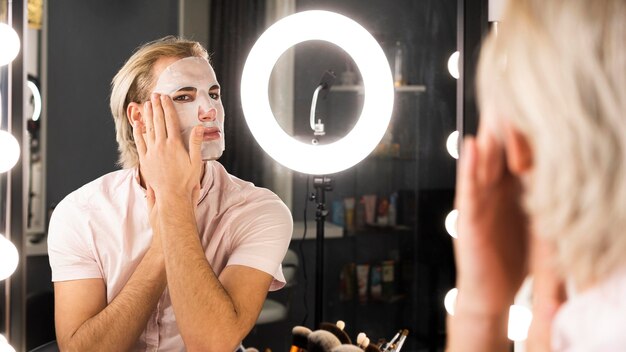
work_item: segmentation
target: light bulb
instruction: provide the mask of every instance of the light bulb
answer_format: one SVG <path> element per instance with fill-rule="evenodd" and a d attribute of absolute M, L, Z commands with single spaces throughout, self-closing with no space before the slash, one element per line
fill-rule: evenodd
<path fill-rule="evenodd" d="M 2 48 L 0 51 L 0 66 L 3 66 L 9 63 L 16 57 L 19 52 L 20 48 L 20 40 L 17 34 L 13 28 L 4 23 L 0 23 L 0 41 Z"/>
<path fill-rule="evenodd" d="M 458 289 L 457 288 L 453 288 L 445 295 L 444 302 L 444 306 L 446 310 L 449 315 L 454 316 L 455 313 L 456 303 L 458 293 Z"/>
<path fill-rule="evenodd" d="M 16 351 L 12 346 L 7 343 L 0 343 L 0 352 L 16 352 Z"/>
<path fill-rule="evenodd" d="M 448 137 L 446 143 L 446 147 L 448 152 L 454 159 L 458 159 L 459 157 L 458 147 L 459 143 L 459 132 L 457 131 L 453 131 Z"/>
<path fill-rule="evenodd" d="M 449 58 L 447 64 L 450 75 L 456 79 L 460 78 L 459 67 L 459 55 L 460 57 L 459 51 L 455 51 Z"/>
<path fill-rule="evenodd" d="M 19 259 L 18 251 L 13 243 L 4 237 L 4 235 L 0 234 L 0 280 L 4 280 L 13 274 L 18 265 Z"/>
<path fill-rule="evenodd" d="M 16 351 L 12 346 L 7 343 L 1 343 L 0 341 L 0 352 L 16 352 Z"/>
<path fill-rule="evenodd" d="M 16 164 L 19 159 L 20 155 L 20 148 L 19 144 L 13 135 L 5 131 L 0 130 L 0 149 L 2 152 L 0 155 L 0 173 L 5 172 L 9 170 Z"/>
<path fill-rule="evenodd" d="M 528 332 L 532 319 L 533 315 L 529 308 L 521 305 L 512 305 L 509 311 L 508 334 L 508 338 L 513 341 L 522 341 L 526 340 L 528 336 Z"/>
<path fill-rule="evenodd" d="M 454 209 L 446 216 L 445 221 L 445 227 L 450 236 L 454 238 L 458 238 L 457 228 L 458 214 L 459 214 L 458 210 Z"/>

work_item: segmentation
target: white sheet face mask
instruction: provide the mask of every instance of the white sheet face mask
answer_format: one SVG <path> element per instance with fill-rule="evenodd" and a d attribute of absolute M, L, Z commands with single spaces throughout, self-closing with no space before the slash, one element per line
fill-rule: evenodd
<path fill-rule="evenodd" d="M 217 79 L 213 69 L 205 58 L 198 57 L 187 57 L 173 63 L 162 71 L 153 92 L 170 96 L 174 102 L 174 106 L 179 118 L 181 131 L 185 147 L 188 148 L 191 131 L 197 125 L 202 124 L 205 128 L 205 140 L 202 145 L 201 152 L 203 160 L 216 160 L 221 156 L 225 148 L 224 133 L 224 111 L 219 92 Z M 219 138 L 214 138 L 219 131 Z"/>

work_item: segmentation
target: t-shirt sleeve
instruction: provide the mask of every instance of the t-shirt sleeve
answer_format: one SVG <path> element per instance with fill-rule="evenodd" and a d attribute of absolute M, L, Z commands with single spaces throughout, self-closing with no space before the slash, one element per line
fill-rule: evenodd
<path fill-rule="evenodd" d="M 54 210 L 50 221 L 48 235 L 48 250 L 53 282 L 93 278 L 103 278 L 102 273 L 96 260 L 89 240 L 90 232 L 89 228 L 79 207 L 66 198 Z"/>
<path fill-rule="evenodd" d="M 290 211 L 276 195 L 268 199 L 249 202 L 245 208 L 241 210 L 231 224 L 232 238 L 232 250 L 227 265 L 242 265 L 254 268 L 272 275 L 274 279 L 270 287 L 270 291 L 278 290 L 286 284 L 282 271 L 281 263 L 284 258 L 290 242 L 293 228 L 293 221 Z"/>

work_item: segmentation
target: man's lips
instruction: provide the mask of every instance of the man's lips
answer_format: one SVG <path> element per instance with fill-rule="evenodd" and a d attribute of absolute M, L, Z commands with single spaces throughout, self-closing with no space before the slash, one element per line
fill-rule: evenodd
<path fill-rule="evenodd" d="M 203 141 L 206 142 L 216 140 L 220 138 L 221 137 L 221 133 L 218 127 L 208 127 L 204 128 L 203 137 Z"/>

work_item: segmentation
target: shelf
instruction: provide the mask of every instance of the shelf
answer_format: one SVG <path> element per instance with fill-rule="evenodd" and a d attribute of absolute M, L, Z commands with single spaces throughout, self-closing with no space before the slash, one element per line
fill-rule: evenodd
<path fill-rule="evenodd" d="M 422 93 L 426 91 L 426 86 L 422 85 L 406 85 L 402 86 L 393 87 L 397 93 L 412 93 L 417 94 Z M 364 94 L 364 87 L 361 85 L 333 85 L 330 89 L 331 91 L 342 92 L 356 92 L 360 94 Z"/>
<path fill-rule="evenodd" d="M 337 225 L 327 220 L 324 224 L 324 238 L 339 238 L 343 237 L 343 227 Z M 293 223 L 292 240 L 302 240 L 302 236 L 304 231 L 304 221 L 296 221 Z M 315 220 L 307 221 L 307 227 L 306 240 L 312 240 L 316 239 L 317 231 L 317 224 Z"/>
<path fill-rule="evenodd" d="M 387 225 L 368 224 L 363 228 L 359 229 L 346 233 L 346 237 L 363 236 L 370 235 L 374 236 L 399 233 L 411 233 L 413 230 L 413 228 L 408 226 L 402 225 L 397 225 L 393 226 Z"/>

